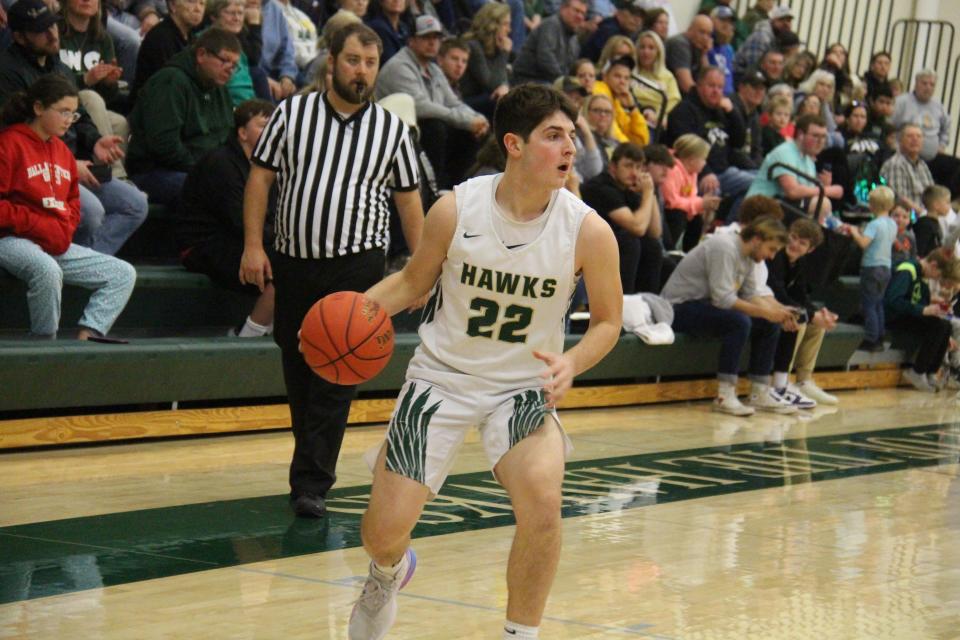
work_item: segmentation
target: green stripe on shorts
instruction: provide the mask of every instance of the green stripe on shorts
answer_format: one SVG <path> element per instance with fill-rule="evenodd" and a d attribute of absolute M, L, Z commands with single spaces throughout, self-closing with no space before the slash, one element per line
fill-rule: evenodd
<path fill-rule="evenodd" d="M 431 387 L 416 396 L 416 383 L 410 383 L 407 391 L 400 400 L 388 432 L 388 449 L 386 459 L 386 468 L 425 485 L 425 463 L 427 444 L 427 430 L 429 423 L 441 404 L 440 400 L 428 407 Z"/>
<path fill-rule="evenodd" d="M 510 439 L 510 448 L 535 431 L 543 424 L 545 411 L 545 398 L 542 390 L 528 390 L 513 397 L 514 405 L 513 413 L 508 422 L 508 427 Z"/>

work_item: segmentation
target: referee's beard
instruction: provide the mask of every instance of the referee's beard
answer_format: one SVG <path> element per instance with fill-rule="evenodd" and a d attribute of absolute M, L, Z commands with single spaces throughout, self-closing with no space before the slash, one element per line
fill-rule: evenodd
<path fill-rule="evenodd" d="M 370 86 L 366 82 L 356 80 L 346 83 L 342 82 L 336 73 L 332 79 L 333 89 L 340 98 L 349 103 L 354 104 L 361 104 L 369 100 L 373 92 L 374 86 L 371 82 Z"/>

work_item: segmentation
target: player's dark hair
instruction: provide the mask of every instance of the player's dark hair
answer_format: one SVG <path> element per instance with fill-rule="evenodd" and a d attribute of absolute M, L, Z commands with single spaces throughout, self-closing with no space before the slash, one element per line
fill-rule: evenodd
<path fill-rule="evenodd" d="M 494 116 L 494 129 L 501 152 L 507 156 L 504 138 L 506 134 L 511 133 L 519 136 L 526 142 L 535 128 L 547 118 L 559 111 L 568 117 L 572 123 L 576 122 L 578 114 L 576 107 L 565 95 L 548 86 L 530 83 L 515 87 L 499 100 L 496 106 Z"/>

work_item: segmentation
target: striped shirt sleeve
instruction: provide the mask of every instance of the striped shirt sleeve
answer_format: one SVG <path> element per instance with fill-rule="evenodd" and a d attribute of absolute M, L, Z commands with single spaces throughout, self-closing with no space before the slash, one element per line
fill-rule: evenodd
<path fill-rule="evenodd" d="M 402 128 L 403 134 L 393 159 L 391 171 L 391 186 L 398 191 L 410 191 L 416 189 L 419 182 L 418 167 L 416 153 L 409 128 L 403 123 Z"/>
<path fill-rule="evenodd" d="M 290 99 L 281 102 L 274 111 L 260 136 L 251 156 L 251 161 L 264 168 L 276 171 L 281 169 L 286 136 L 286 125 Z"/>

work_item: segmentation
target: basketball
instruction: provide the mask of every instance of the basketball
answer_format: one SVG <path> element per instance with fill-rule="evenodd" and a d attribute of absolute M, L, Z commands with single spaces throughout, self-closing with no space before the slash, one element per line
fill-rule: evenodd
<path fill-rule="evenodd" d="M 309 309 L 302 322 L 300 335 L 301 347 L 305 361 L 315 373 L 328 382 L 344 385 L 358 384 L 374 377 L 385 367 L 393 352 L 394 344 L 394 332 L 390 318 L 379 304 L 356 292 L 344 291 L 331 294 L 319 300 Z"/>

